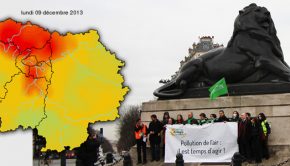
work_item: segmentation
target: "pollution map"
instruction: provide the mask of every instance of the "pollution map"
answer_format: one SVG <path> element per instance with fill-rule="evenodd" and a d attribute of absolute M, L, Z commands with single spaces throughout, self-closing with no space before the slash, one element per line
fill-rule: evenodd
<path fill-rule="evenodd" d="M 5 20 L 0 21 L 0 115 L 1 121 L 0 132 L 12 132 L 20 127 L 24 130 L 30 128 L 37 128 L 40 135 L 43 135 L 47 141 L 46 149 L 53 149 L 61 151 L 64 146 L 77 147 L 87 138 L 87 130 L 88 123 L 92 123 L 98 121 L 109 121 L 114 120 L 119 117 L 118 112 L 118 108 L 129 90 L 124 84 L 124 79 L 120 72 L 125 63 L 118 59 L 115 54 L 109 51 L 100 41 L 100 36 L 96 30 L 90 30 L 80 33 L 71 33 L 61 34 L 56 31 L 51 31 L 31 22 L 19 22 L 9 18 Z"/>

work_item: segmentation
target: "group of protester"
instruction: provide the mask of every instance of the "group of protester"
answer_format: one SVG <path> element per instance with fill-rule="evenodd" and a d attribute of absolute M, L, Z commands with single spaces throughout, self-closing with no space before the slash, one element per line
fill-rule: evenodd
<path fill-rule="evenodd" d="M 152 161 L 160 161 L 160 149 L 161 142 L 163 146 L 162 149 L 163 153 L 163 157 L 165 153 L 165 137 L 166 125 L 181 124 L 202 125 L 207 123 L 226 122 L 238 122 L 238 138 L 239 150 L 240 154 L 244 156 L 248 161 L 254 161 L 259 164 L 262 160 L 262 158 L 268 159 L 269 157 L 268 146 L 267 148 L 268 137 L 271 132 L 270 126 L 266 119 L 265 113 L 261 113 L 256 117 L 251 117 L 251 113 L 242 113 L 241 115 L 236 111 L 234 111 L 231 118 L 227 118 L 223 110 L 219 110 L 219 117 L 215 114 L 210 114 L 210 118 L 207 118 L 206 114 L 202 112 L 199 116 L 199 119 L 194 118 L 193 113 L 190 112 L 187 119 L 185 121 L 180 113 L 177 116 L 175 120 L 170 116 L 168 112 L 165 112 L 163 116 L 163 120 L 160 122 L 155 114 L 151 115 L 151 121 L 148 128 L 145 124 L 142 123 L 141 119 L 138 119 L 135 128 L 135 135 L 137 146 L 138 164 L 144 163 L 143 164 L 147 163 L 146 154 L 146 147 L 147 137 L 149 134 L 149 140 L 151 152 L 151 157 Z M 143 154 L 143 159 L 142 161 L 141 150 Z"/>

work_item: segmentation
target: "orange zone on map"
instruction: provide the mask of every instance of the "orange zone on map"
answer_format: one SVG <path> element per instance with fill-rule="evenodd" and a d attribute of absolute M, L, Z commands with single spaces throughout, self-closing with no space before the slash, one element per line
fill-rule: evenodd
<path fill-rule="evenodd" d="M 0 22 L 0 50 L 1 56 L 5 56 L 16 62 L 15 65 L 26 77 L 23 83 L 24 90 L 26 91 L 28 95 L 34 93 L 39 94 L 46 90 L 46 84 L 50 83 L 51 76 L 53 72 L 53 67 L 51 61 L 60 58 L 64 52 L 75 49 L 77 46 L 77 42 L 70 36 L 63 36 L 56 32 L 52 33 L 45 29 L 37 25 L 32 24 L 28 22 L 24 24 L 17 22 L 11 19 L 7 19 L 7 20 Z"/>

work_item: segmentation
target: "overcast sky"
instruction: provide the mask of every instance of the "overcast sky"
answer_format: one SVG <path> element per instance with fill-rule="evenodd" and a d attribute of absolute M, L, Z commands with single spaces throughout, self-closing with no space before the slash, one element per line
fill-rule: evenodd
<path fill-rule="evenodd" d="M 124 103 L 127 104 L 140 104 L 145 101 L 153 99 L 153 91 L 161 85 L 157 82 L 162 78 L 169 78 L 179 67 L 179 63 L 184 57 L 188 55 L 188 49 L 194 42 L 198 42 L 198 36 L 209 35 L 214 37 L 215 42 L 226 45 L 232 34 L 233 30 L 234 19 L 238 15 L 238 11 L 250 3 L 254 2 L 261 6 L 265 6 L 270 11 L 276 27 L 286 61 L 290 64 L 290 40 L 289 36 L 290 26 L 290 1 L 280 0 L 255 1 L 243 0 L 214 0 L 216 1 L 202 0 L 198 1 L 194 0 L 77 0 L 51 0 L 47 1 L 33 0 L 18 1 L 14 0 L 10 0 L 1 3 L 0 15 L 2 19 L 9 17 L 22 21 L 29 20 L 44 27 L 64 33 L 68 31 L 75 32 L 81 32 L 91 29 L 97 29 L 101 36 L 101 41 L 112 51 L 116 53 L 118 57 L 125 61 L 126 65 L 122 71 L 126 80 L 125 84 L 129 86 L 131 90 Z M 68 10 L 75 9 L 84 11 L 84 15 L 80 16 L 24 16 L 20 15 L 20 10 L 39 10 Z M 107 132 L 109 137 L 113 137 L 114 132 Z"/>

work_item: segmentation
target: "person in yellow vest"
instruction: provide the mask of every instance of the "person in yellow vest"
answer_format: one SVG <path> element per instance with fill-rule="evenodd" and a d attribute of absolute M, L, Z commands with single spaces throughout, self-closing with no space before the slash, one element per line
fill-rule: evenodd
<path fill-rule="evenodd" d="M 263 158 L 267 159 L 269 158 L 268 143 L 268 139 L 269 135 L 271 132 L 271 128 L 268 122 L 264 113 L 260 113 L 258 116 L 260 122 L 262 127 L 263 133 L 263 135 L 261 139 L 262 149 Z"/>
<path fill-rule="evenodd" d="M 141 119 L 138 119 L 136 123 L 135 130 L 135 136 L 137 147 L 137 154 L 138 160 L 137 164 L 141 164 L 142 163 L 141 156 L 141 150 L 142 148 L 143 158 L 143 164 L 145 164 L 147 163 L 146 154 L 146 149 L 147 133 L 147 127 L 146 125 L 142 123 Z"/>

